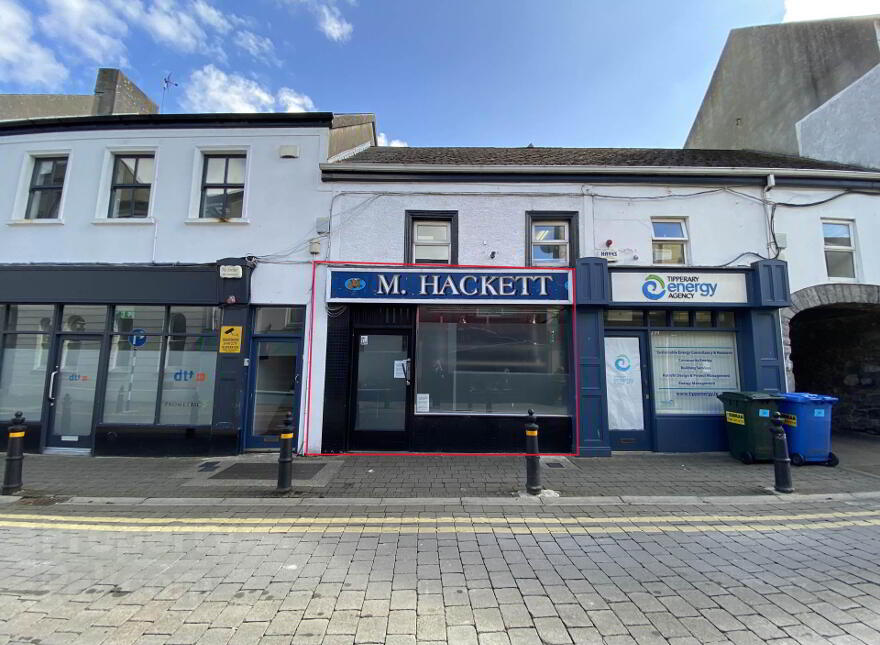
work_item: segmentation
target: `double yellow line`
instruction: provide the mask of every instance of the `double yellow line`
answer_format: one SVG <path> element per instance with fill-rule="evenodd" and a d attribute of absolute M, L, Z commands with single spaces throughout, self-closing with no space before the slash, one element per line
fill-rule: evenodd
<path fill-rule="evenodd" d="M 540 534 L 601 535 L 639 533 L 727 533 L 811 530 L 880 526 L 880 510 L 841 512 L 755 515 L 680 515 L 597 517 L 454 516 L 422 517 L 413 516 L 393 517 L 327 517 L 235 518 L 211 517 L 191 518 L 46 515 L 10 513 L 0 515 L 0 527 L 78 531 L 163 533 L 285 533 L 289 534 L 342 533 L 493 534 L 499 535 Z"/>

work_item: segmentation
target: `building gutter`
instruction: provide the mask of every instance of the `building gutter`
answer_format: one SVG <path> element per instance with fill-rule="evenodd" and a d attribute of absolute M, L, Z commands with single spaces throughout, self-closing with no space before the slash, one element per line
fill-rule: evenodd
<path fill-rule="evenodd" d="M 722 182 L 746 185 L 765 185 L 767 175 L 775 175 L 777 186 L 799 186 L 880 190 L 880 172 L 842 170 L 721 167 L 631 166 L 559 166 L 408 164 L 363 163 L 321 163 L 322 180 L 330 182 L 351 181 L 374 181 L 387 182 L 398 181 L 443 182 L 458 181 L 467 182 L 488 181 L 517 182 L 553 182 L 668 183 L 709 184 Z"/>

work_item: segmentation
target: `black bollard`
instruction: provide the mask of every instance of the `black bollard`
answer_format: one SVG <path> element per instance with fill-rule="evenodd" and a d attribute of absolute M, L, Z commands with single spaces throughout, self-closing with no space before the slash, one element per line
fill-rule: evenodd
<path fill-rule="evenodd" d="M 529 495 L 539 495 L 543 489 L 541 481 L 539 448 L 538 433 L 539 428 L 533 410 L 529 408 L 528 413 L 528 422 L 525 427 L 526 437 L 526 490 Z"/>
<path fill-rule="evenodd" d="M 2 495 L 11 495 L 22 489 L 23 446 L 26 428 L 22 412 L 17 411 L 8 430 L 8 439 L 5 468 L 2 490 Z"/>
<path fill-rule="evenodd" d="M 770 430 L 773 435 L 772 441 L 773 446 L 775 477 L 775 490 L 780 493 L 792 493 L 794 491 L 791 473 L 791 465 L 788 453 L 787 438 L 783 426 L 782 415 L 777 411 L 772 417 Z"/>
<path fill-rule="evenodd" d="M 292 481 L 293 441 L 294 435 L 292 427 L 293 423 L 292 417 L 292 413 L 288 412 L 283 424 L 283 429 L 280 435 L 278 474 L 276 493 L 289 493 L 292 489 Z"/>

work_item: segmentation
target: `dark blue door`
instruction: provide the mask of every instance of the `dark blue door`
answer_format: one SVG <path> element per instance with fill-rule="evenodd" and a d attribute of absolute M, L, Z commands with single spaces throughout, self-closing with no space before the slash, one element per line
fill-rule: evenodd
<path fill-rule="evenodd" d="M 617 332 L 605 334 L 606 398 L 611 446 L 612 450 L 653 450 L 653 445 L 650 367 L 647 355 L 647 340 L 644 332 Z"/>
<path fill-rule="evenodd" d="M 273 448 L 278 446 L 278 438 L 288 414 L 292 414 L 293 430 L 298 430 L 300 390 L 302 363 L 302 345 L 301 338 L 267 337 L 255 339 L 252 345 L 248 415 L 244 445 L 245 450 Z"/>

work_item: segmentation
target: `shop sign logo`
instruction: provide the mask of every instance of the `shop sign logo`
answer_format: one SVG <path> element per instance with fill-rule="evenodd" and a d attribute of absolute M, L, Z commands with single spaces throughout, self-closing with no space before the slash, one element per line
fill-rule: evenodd
<path fill-rule="evenodd" d="M 615 368 L 619 371 L 628 371 L 631 367 L 631 362 L 628 356 L 621 354 L 616 357 L 614 364 Z"/>
<path fill-rule="evenodd" d="M 665 297 L 669 299 L 692 299 L 696 296 L 711 298 L 715 296 L 718 286 L 718 282 L 701 282 L 698 275 L 668 275 L 666 280 L 655 274 L 648 274 L 642 286 L 642 293 L 648 300 L 657 301 Z"/>
<path fill-rule="evenodd" d="M 353 291 L 358 291 L 362 290 L 366 287 L 367 283 L 364 279 L 357 277 L 351 277 L 344 282 L 345 286 L 348 290 Z"/>
<path fill-rule="evenodd" d="M 180 382 L 187 382 L 191 381 L 202 382 L 206 381 L 206 372 L 195 372 L 192 370 L 182 370 L 184 369 L 176 371 L 173 375 L 173 380 Z"/>
<path fill-rule="evenodd" d="M 643 295 L 650 300 L 658 300 L 663 297 L 666 291 L 666 286 L 664 281 L 661 277 L 654 274 L 650 274 L 645 279 L 642 289 Z"/>

